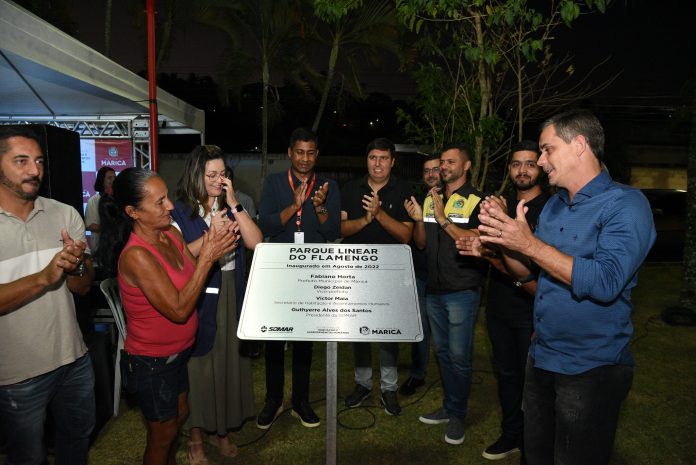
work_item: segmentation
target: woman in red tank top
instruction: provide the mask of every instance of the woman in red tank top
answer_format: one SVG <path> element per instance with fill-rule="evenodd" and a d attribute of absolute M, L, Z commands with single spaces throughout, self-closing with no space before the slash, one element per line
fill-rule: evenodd
<path fill-rule="evenodd" d="M 128 168 L 118 175 L 113 185 L 113 203 L 107 204 L 102 212 L 115 227 L 103 232 L 101 246 L 109 249 L 112 257 L 118 257 L 118 279 L 128 323 L 125 357 L 122 358 L 126 388 L 135 393 L 146 420 L 148 434 L 143 463 L 147 465 L 162 465 L 175 462 L 176 440 L 180 427 L 188 414 L 186 361 L 195 337 L 196 325 L 195 306 L 212 265 L 222 256 L 233 249 L 238 238 L 233 229 L 213 228 L 205 235 L 197 259 L 193 257 L 185 246 L 182 235 L 170 225 L 170 212 L 173 208 L 164 182 L 156 173 L 138 168 Z M 113 272 L 116 265 L 112 259 L 103 264 Z"/>

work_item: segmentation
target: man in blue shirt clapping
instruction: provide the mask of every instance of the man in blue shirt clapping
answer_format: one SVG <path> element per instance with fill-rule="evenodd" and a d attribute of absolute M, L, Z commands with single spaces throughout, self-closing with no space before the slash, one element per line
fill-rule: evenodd
<path fill-rule="evenodd" d="M 604 144 L 604 132 L 599 120 L 587 110 L 572 110 L 552 117 L 542 124 L 539 164 L 559 191 L 543 208 L 536 231 L 532 232 L 525 219 L 525 201 L 518 202 L 515 219 L 509 216 L 497 198 L 489 198 L 482 202 L 480 218 L 480 239 L 457 241 L 461 253 L 477 255 L 485 244 L 502 245 L 508 269 L 523 282 L 538 269 L 538 282 L 534 305 L 534 328 L 527 367 L 524 394 L 524 443 L 526 459 L 530 465 L 600 465 L 609 463 L 621 404 L 631 387 L 634 363 L 630 351 L 632 305 L 630 295 L 637 282 L 638 271 L 656 237 L 650 206 L 640 190 L 614 182 L 601 166 Z"/>

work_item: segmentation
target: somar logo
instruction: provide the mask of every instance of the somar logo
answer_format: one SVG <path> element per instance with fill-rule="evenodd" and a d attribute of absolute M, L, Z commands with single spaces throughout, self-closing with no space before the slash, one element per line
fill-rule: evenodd
<path fill-rule="evenodd" d="M 265 325 L 260 328 L 261 330 L 261 332 L 265 332 L 267 331 L 267 327 Z"/>
<path fill-rule="evenodd" d="M 274 327 L 269 327 L 268 330 L 270 332 L 293 332 L 294 328 L 295 327 L 277 326 L 272 326 Z"/>
<path fill-rule="evenodd" d="M 117 157 L 118 155 L 118 151 L 117 147 L 113 146 L 110 146 L 108 150 L 108 155 L 112 157 Z"/>
<path fill-rule="evenodd" d="M 363 335 L 368 335 L 369 333 L 369 328 L 366 326 L 362 326 L 360 329 L 360 333 Z"/>

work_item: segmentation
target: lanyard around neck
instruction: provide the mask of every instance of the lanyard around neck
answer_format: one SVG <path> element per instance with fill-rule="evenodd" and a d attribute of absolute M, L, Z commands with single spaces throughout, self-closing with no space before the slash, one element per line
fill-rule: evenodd
<path fill-rule="evenodd" d="M 312 193 L 316 178 L 316 177 L 313 173 L 312 177 L 311 182 L 308 187 L 303 204 L 309 199 Z M 302 222 L 302 206 L 296 211 L 296 220 L 297 230 L 300 231 Z M 295 187 L 291 172 L 291 168 L 288 171 L 288 179 L 291 190 L 294 195 Z"/>

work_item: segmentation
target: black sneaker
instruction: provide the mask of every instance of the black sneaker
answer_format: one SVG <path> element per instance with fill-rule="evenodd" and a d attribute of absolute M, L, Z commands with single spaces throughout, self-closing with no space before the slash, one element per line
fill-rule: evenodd
<path fill-rule="evenodd" d="M 428 414 L 420 415 L 419 419 L 422 423 L 435 425 L 436 424 L 448 423 L 450 420 L 450 416 L 444 408 L 440 408 L 435 411 Z"/>
<path fill-rule="evenodd" d="M 399 388 L 399 393 L 404 396 L 409 396 L 415 393 L 418 387 L 424 386 L 425 382 L 423 379 L 419 379 L 412 376 L 410 376 L 403 385 Z"/>
<path fill-rule="evenodd" d="M 320 419 L 314 411 L 308 401 L 301 401 L 298 405 L 294 405 L 291 414 L 295 417 L 299 419 L 302 425 L 308 428 L 312 428 L 316 427 L 320 425 Z"/>
<path fill-rule="evenodd" d="M 385 408 L 385 412 L 390 415 L 400 415 L 401 409 L 397 399 L 396 391 L 382 391 L 381 402 Z"/>
<path fill-rule="evenodd" d="M 267 399 L 265 403 L 263 408 L 257 417 L 257 427 L 264 430 L 269 428 L 282 411 L 282 401 L 274 400 Z"/>
<path fill-rule="evenodd" d="M 345 398 L 345 402 L 344 403 L 347 408 L 353 408 L 357 407 L 361 405 L 363 401 L 370 397 L 371 393 L 371 390 L 364 387 L 364 386 L 357 384 L 353 392 Z"/>
<path fill-rule="evenodd" d="M 452 416 L 449 420 L 445 437 L 445 442 L 452 445 L 459 445 L 463 443 L 465 436 L 464 425 L 463 421 L 459 418 Z"/>
<path fill-rule="evenodd" d="M 491 460 L 500 460 L 516 452 L 520 452 L 520 442 L 513 438 L 503 437 L 501 436 L 497 441 L 485 449 L 482 455 L 485 458 Z"/>

